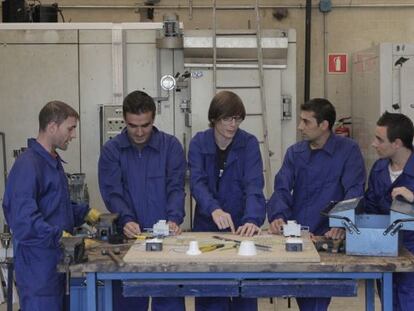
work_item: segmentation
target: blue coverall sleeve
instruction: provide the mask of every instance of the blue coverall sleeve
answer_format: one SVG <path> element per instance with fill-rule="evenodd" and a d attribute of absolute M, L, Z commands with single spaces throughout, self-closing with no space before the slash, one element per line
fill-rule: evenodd
<path fill-rule="evenodd" d="M 120 225 L 123 227 L 128 222 L 135 221 L 134 213 L 128 205 L 124 198 L 123 184 L 121 166 L 120 160 L 121 161 L 119 152 L 115 146 L 106 144 L 102 149 L 98 165 L 98 176 L 101 195 L 108 210 L 113 213 L 118 213 Z"/>
<path fill-rule="evenodd" d="M 38 187 L 38 182 L 36 179 L 36 169 L 31 161 L 20 161 L 18 165 L 15 165 L 8 179 L 4 205 L 5 206 L 6 218 L 12 231 L 14 238 L 20 245 L 33 246 L 44 248 L 58 248 L 60 240 L 63 231 L 57 226 L 51 225 L 45 221 L 37 203 Z"/>
<path fill-rule="evenodd" d="M 208 187 L 208 175 L 205 168 L 204 164 L 205 160 L 201 151 L 201 146 L 202 142 L 198 139 L 198 135 L 192 139 L 190 143 L 188 157 L 190 172 L 190 188 L 193 196 L 197 203 L 200 213 L 206 216 L 210 217 L 213 211 L 220 208 L 218 201 L 214 198 Z"/>
<path fill-rule="evenodd" d="M 186 165 L 185 155 L 182 147 L 178 140 L 174 138 L 170 147 L 169 153 L 170 155 L 167 160 L 167 175 L 166 182 L 167 204 L 166 208 L 168 220 L 180 224 L 182 223 L 185 215 L 185 211 L 184 207 L 185 201 L 185 193 L 184 189 Z"/>
<path fill-rule="evenodd" d="M 87 204 L 78 204 L 74 202 L 71 202 L 71 206 L 73 211 L 74 216 L 75 226 L 79 226 L 85 223 L 85 218 L 89 211 L 89 205 Z"/>
<path fill-rule="evenodd" d="M 242 220 L 242 224 L 248 223 L 253 223 L 260 227 L 264 222 L 266 214 L 265 199 L 263 193 L 264 182 L 263 173 L 263 165 L 258 140 L 254 137 L 249 139 L 246 148 L 247 152 L 244 165 L 244 177 L 243 181 L 246 201 L 244 214 Z"/>
<path fill-rule="evenodd" d="M 359 148 L 356 144 L 353 145 L 348 157 L 347 157 L 342 174 L 341 181 L 342 185 L 344 189 L 344 196 L 343 200 L 359 197 L 364 195 L 364 191 L 366 175 L 365 167 L 363 158 Z"/>
<path fill-rule="evenodd" d="M 288 149 L 283 162 L 282 166 L 277 174 L 276 173 L 274 184 L 274 191 L 267 205 L 268 220 L 270 224 L 275 219 L 282 218 L 285 222 L 291 218 L 292 212 L 292 206 L 293 202 L 292 193 L 294 185 L 295 180 L 294 173 L 294 166 L 293 151 L 290 149 Z"/>

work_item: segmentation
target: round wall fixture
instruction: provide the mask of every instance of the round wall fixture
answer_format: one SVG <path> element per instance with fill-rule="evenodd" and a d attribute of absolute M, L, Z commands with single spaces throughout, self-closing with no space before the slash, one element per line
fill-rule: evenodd
<path fill-rule="evenodd" d="M 173 90 L 176 86 L 176 82 L 175 78 L 171 75 L 165 75 L 161 78 L 160 82 L 161 88 L 164 90 L 169 91 Z"/>

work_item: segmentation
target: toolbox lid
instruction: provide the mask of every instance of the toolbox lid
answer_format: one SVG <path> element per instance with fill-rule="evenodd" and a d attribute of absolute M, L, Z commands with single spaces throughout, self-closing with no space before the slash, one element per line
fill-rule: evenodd
<path fill-rule="evenodd" d="M 391 206 L 391 211 L 399 213 L 410 216 L 414 218 L 414 204 L 398 199 L 394 199 Z"/>
<path fill-rule="evenodd" d="M 342 201 L 336 203 L 334 202 L 328 206 L 325 212 L 329 214 L 330 215 L 334 215 L 343 214 L 342 212 L 346 211 L 355 210 L 355 214 L 359 214 L 363 207 L 363 202 L 362 197 L 356 197 L 358 198 L 354 198 Z"/>

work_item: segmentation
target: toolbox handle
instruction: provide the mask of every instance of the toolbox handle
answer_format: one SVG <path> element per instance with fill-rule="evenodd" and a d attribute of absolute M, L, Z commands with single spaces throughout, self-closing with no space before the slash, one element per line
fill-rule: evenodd
<path fill-rule="evenodd" d="M 336 215 L 332 215 L 327 212 L 326 213 L 326 210 L 320 212 L 321 215 L 330 218 L 338 219 L 342 220 L 341 224 L 342 223 L 347 231 L 351 234 L 353 234 L 353 232 L 355 232 L 360 235 L 360 231 L 357 227 L 348 217 Z M 334 202 L 330 203 L 333 204 L 333 203 Z"/>
<path fill-rule="evenodd" d="M 396 220 L 387 227 L 383 234 L 385 237 L 388 233 L 392 236 L 393 236 L 403 227 L 403 223 L 406 222 L 414 222 L 414 218 L 409 218 L 405 219 L 400 219 Z"/>

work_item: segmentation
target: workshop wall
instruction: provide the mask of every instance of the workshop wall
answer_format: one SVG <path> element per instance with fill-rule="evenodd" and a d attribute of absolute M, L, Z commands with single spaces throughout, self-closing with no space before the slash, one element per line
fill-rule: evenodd
<path fill-rule="evenodd" d="M 312 22 L 311 86 L 310 90 L 311 97 L 326 97 L 336 105 L 339 116 L 351 115 L 351 76 L 349 68 L 347 74 L 326 74 L 325 61 L 328 53 L 348 53 L 349 58 L 354 51 L 367 48 L 381 42 L 413 42 L 414 32 L 414 21 L 412 17 L 414 12 L 414 3 L 410 0 L 389 1 L 385 0 L 332 0 L 332 10 L 326 14 L 319 11 L 319 0 L 313 0 Z M 163 14 L 173 11 L 178 14 L 186 29 L 207 28 L 212 27 L 212 19 L 211 10 L 206 8 L 196 8 L 202 6 L 207 7 L 211 5 L 212 1 L 202 0 L 162 0 L 158 1 L 116 0 L 59 0 L 49 1 L 43 0 L 43 4 L 57 2 L 62 9 L 66 22 L 134 22 L 147 20 L 147 8 L 137 9 L 137 4 L 142 6 L 146 2 L 158 2 L 155 6 L 153 21 L 162 21 Z M 261 10 L 263 28 L 296 28 L 297 34 L 297 105 L 303 102 L 304 92 L 305 0 L 261 0 L 259 4 L 268 8 Z M 219 18 L 219 27 L 226 28 L 255 28 L 255 18 L 253 13 L 248 11 L 221 11 Z M 255 0 L 217 0 L 218 5 L 228 5 L 253 4 Z M 287 8 L 287 16 L 279 20 L 275 18 L 277 6 Z M 169 6 L 169 9 L 157 9 L 157 6 Z M 193 9 L 189 10 L 189 4 L 193 4 Z"/>

